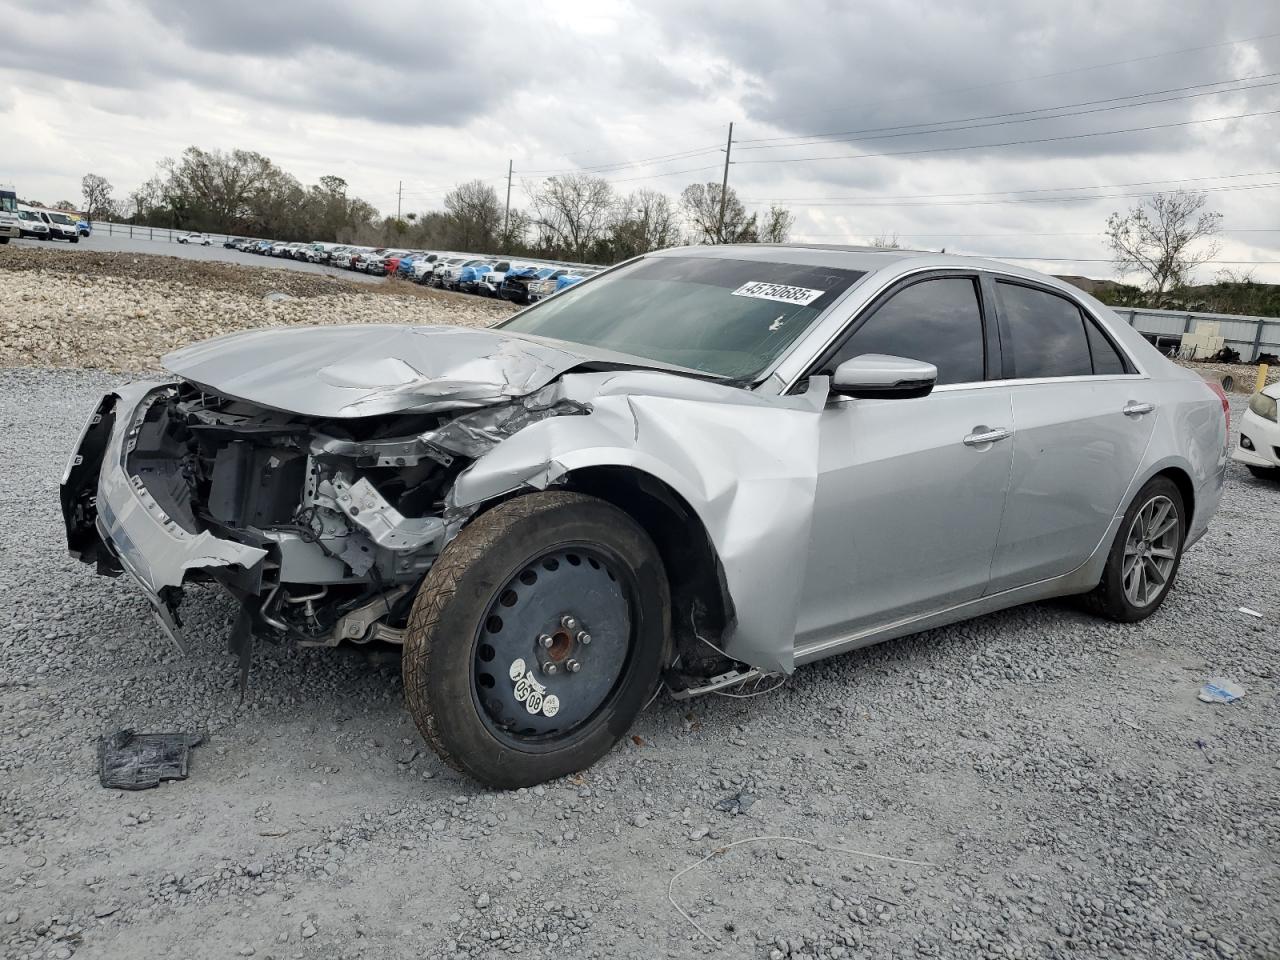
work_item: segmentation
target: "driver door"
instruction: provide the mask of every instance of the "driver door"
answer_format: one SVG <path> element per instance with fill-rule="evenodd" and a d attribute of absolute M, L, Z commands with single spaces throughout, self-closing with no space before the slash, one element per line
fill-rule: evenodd
<path fill-rule="evenodd" d="M 938 383 L 928 396 L 915 399 L 852 399 L 834 395 L 821 416 L 819 462 L 813 530 L 797 631 L 796 649 L 855 634 L 977 598 L 988 585 L 1010 479 L 1013 457 L 1011 390 L 988 379 L 988 371 L 996 368 L 994 320 L 985 320 L 977 276 L 953 273 L 914 279 L 892 290 L 851 326 L 852 332 L 814 371 L 828 374 L 845 359 L 864 354 L 887 354 L 931 362 L 939 369 Z"/>

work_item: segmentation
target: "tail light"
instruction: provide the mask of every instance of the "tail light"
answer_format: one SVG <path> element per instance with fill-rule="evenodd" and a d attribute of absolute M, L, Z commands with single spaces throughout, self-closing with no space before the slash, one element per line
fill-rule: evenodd
<path fill-rule="evenodd" d="M 1222 387 L 1217 381 L 1205 381 L 1209 387 L 1217 396 L 1221 403 L 1228 432 L 1229 433 L 1231 424 L 1230 411 L 1230 405 L 1227 395 Z"/>

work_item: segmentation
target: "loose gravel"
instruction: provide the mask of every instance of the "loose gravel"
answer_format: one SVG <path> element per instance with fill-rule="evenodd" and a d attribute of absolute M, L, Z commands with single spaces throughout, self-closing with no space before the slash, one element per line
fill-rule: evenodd
<path fill-rule="evenodd" d="M 344 323 L 448 323 L 467 326 L 488 326 L 511 314 L 515 308 L 508 303 L 424 288 L 399 279 L 371 285 L 318 274 L 147 255 L 84 253 L 16 247 L 0 249 L 0 367 L 26 366 L 91 368 L 125 372 L 157 368 L 159 356 L 181 345 L 231 332 L 267 326 Z"/>
<path fill-rule="evenodd" d="M 1280 958 L 1280 714 L 1277 710 L 1279 488 L 1232 465 L 1224 504 L 1207 537 L 1186 555 L 1176 588 L 1156 617 L 1129 627 L 1096 620 L 1065 602 L 1027 606 L 801 668 L 783 687 L 753 699 L 657 700 L 619 747 L 588 772 L 526 791 L 490 792 L 451 772 L 425 748 L 405 713 L 396 659 L 355 652 L 261 648 L 243 705 L 225 640 L 233 605 L 214 591 L 191 591 L 185 610 L 194 653 L 186 659 L 172 651 L 127 583 L 100 578 L 65 556 L 56 488 L 63 461 L 92 402 L 119 376 L 84 370 L 0 370 L 0 949 L 4 957 L 551 957 L 950 958 Z M 189 780 L 134 794 L 102 790 L 95 777 L 96 737 L 117 728 L 200 731 Z M 1195 691 L 1213 675 L 1239 680 L 1248 695 L 1229 707 L 1198 702 Z M 746 838 L 785 836 L 819 844 L 769 840 L 736 846 L 681 875 L 714 851 Z M 667 902 L 673 898 L 721 947 L 717 950 Z M 928 863 L 909 866 L 842 852 L 851 849 Z"/>

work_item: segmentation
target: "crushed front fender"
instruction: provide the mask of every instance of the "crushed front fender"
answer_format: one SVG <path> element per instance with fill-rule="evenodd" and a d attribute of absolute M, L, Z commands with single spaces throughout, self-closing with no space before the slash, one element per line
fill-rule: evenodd
<path fill-rule="evenodd" d="M 677 492 L 699 514 L 719 556 L 734 613 L 722 639 L 726 654 L 761 670 L 791 672 L 794 667 L 794 635 L 810 537 L 818 464 L 819 416 L 829 391 L 826 378 L 813 377 L 806 395 L 772 398 L 713 383 L 636 370 L 635 372 L 567 375 L 556 387 L 562 400 L 588 415 L 550 417 L 532 422 L 490 449 L 460 475 L 451 493 L 450 510 L 465 512 L 520 488 L 546 488 L 580 468 L 621 465 L 653 476 Z"/>

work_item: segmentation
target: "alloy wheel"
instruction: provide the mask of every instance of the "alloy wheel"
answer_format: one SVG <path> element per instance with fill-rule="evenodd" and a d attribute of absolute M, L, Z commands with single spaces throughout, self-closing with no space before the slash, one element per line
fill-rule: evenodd
<path fill-rule="evenodd" d="M 1177 507 L 1168 497 L 1161 495 L 1151 498 L 1135 515 L 1126 537 L 1122 573 L 1122 581 L 1127 599 L 1136 607 L 1146 607 L 1157 600 L 1172 574 L 1178 556 L 1180 525 Z"/>

